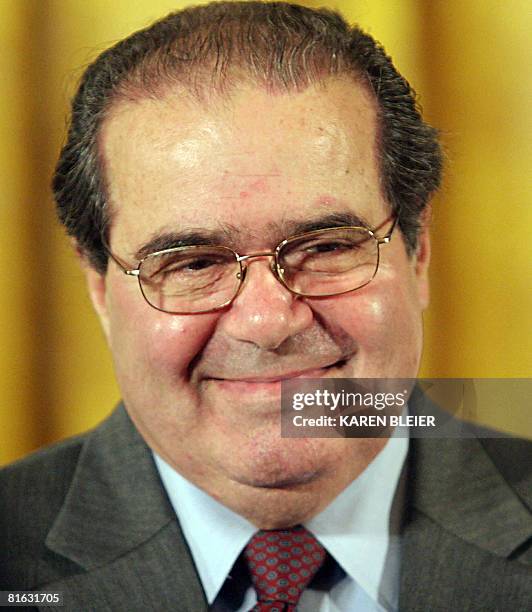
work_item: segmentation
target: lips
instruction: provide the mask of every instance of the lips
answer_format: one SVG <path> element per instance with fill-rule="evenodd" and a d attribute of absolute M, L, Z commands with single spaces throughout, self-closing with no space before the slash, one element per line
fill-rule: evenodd
<path fill-rule="evenodd" d="M 225 411 L 237 410 L 237 419 L 242 414 L 241 410 L 246 409 L 247 418 L 257 417 L 261 419 L 261 425 L 265 422 L 278 424 L 279 412 L 281 408 L 283 387 L 289 381 L 295 381 L 312 378 L 318 379 L 333 378 L 342 378 L 348 376 L 348 359 L 343 359 L 318 367 L 294 369 L 286 367 L 282 371 L 272 372 L 272 370 L 258 372 L 253 375 L 223 376 L 214 376 L 204 377 L 200 385 L 200 391 L 207 403 Z"/>
<path fill-rule="evenodd" d="M 284 372 L 280 374 L 263 375 L 259 376 L 255 375 L 234 377 L 228 376 L 208 376 L 207 379 L 230 383 L 234 383 L 263 384 L 281 382 L 284 380 L 288 380 L 296 378 L 321 378 L 325 373 L 334 368 L 341 367 L 346 364 L 346 359 L 342 359 L 331 364 L 309 368 L 302 370 L 295 370 Z"/>

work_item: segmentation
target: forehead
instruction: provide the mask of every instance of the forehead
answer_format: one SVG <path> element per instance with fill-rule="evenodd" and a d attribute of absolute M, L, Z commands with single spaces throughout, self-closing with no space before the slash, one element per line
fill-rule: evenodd
<path fill-rule="evenodd" d="M 101 134 L 101 145 L 112 217 L 111 239 L 129 248 L 138 247 L 138 242 L 156 236 L 158 232 L 227 228 L 258 239 L 273 228 L 337 212 L 352 211 L 371 223 L 380 219 L 384 210 L 378 173 L 376 112 L 372 98 L 365 88 L 351 81 L 331 80 L 325 86 L 309 87 L 301 92 L 273 94 L 258 88 L 242 87 L 225 97 L 217 97 L 205 105 L 173 92 L 158 100 L 142 99 L 136 102 L 119 103 L 106 121 Z"/>

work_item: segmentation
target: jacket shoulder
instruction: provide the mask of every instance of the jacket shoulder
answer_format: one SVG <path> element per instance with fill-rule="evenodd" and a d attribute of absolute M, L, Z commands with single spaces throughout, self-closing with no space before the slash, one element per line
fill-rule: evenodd
<path fill-rule="evenodd" d="M 38 451 L 21 460 L 0 469 L 0 542 L 0 589 L 7 589 L 14 584 L 19 591 L 22 585 L 29 590 L 35 583 L 37 569 L 35 560 L 41 558 L 45 549 L 44 541 L 65 499 L 87 434 L 83 434 Z"/>

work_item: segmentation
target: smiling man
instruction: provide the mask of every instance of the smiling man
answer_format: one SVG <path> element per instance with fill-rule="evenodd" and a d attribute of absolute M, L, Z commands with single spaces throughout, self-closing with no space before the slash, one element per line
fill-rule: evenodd
<path fill-rule="evenodd" d="M 86 273 L 90 294 L 112 352 L 124 403 L 95 431 L 42 453 L 4 472 L 10 499 L 20 499 L 22 482 L 34 499 L 32 524 L 13 518 L 7 530 L 8 554 L 5 589 L 63 591 L 66 609 L 127 610 L 295 610 L 492 609 L 493 590 L 484 588 L 486 576 L 497 577 L 497 601 L 526 602 L 525 565 L 504 557 L 519 556 L 531 520 L 522 501 L 501 476 L 477 441 L 452 440 L 453 445 L 414 446 L 409 467 L 406 438 L 282 438 L 279 401 L 283 382 L 301 378 L 416 378 L 422 349 L 422 313 L 428 302 L 428 203 L 440 180 L 441 156 L 434 130 L 423 122 L 409 87 L 373 40 L 332 13 L 288 5 L 249 2 L 208 5 L 173 14 L 103 53 L 87 70 L 73 104 L 72 125 L 53 180 L 60 217 L 77 245 Z M 477 530 L 478 514 L 463 515 L 465 526 L 457 526 L 462 501 L 478 506 L 495 486 L 499 503 L 522 519 L 512 530 L 496 510 L 497 536 L 483 540 Z M 458 478 L 464 464 L 480 479 L 482 492 Z M 473 570 L 465 579 L 459 558 Z M 435 541 L 442 547 L 441 557 L 432 549 Z"/>
<path fill-rule="evenodd" d="M 426 304 L 427 237 L 423 232 L 416 256 L 409 257 L 399 232 L 383 249 L 377 277 L 364 288 L 334 297 L 300 298 L 281 283 L 271 269 L 271 255 L 245 260 L 246 279 L 231 305 L 211 312 L 172 315 L 147 306 L 136 283 L 112 262 L 106 275 L 88 268 L 89 288 L 114 354 L 118 379 L 127 409 L 138 430 L 155 451 L 186 478 L 256 524 L 268 529 L 308 519 L 329 504 L 367 465 L 384 444 L 384 439 L 360 441 L 280 438 L 279 404 L 281 380 L 296 377 L 415 377 L 421 352 L 421 312 Z M 271 92 L 245 83 L 199 105 L 184 92 L 168 91 L 156 100 L 116 101 L 100 133 L 102 158 L 108 183 L 107 201 L 112 213 L 109 250 L 130 269 L 148 252 L 140 271 L 147 279 L 144 294 L 155 306 L 174 311 L 212 309 L 232 298 L 237 288 L 234 256 L 218 247 L 230 247 L 240 254 L 270 252 L 285 239 L 313 228 L 344 227 L 347 219 L 361 219 L 369 227 L 378 227 L 391 214 L 379 184 L 376 111 L 367 88 L 346 77 L 329 78 L 319 87 L 311 83 L 302 91 Z M 152 285 L 162 266 L 167 284 L 186 275 L 177 297 Z M 222 260 L 232 280 L 215 279 Z M 193 276 L 210 281 L 206 287 L 192 288 Z M 154 257 L 153 249 L 182 249 Z M 212 255 L 204 248 L 197 254 L 196 245 L 211 245 Z"/>

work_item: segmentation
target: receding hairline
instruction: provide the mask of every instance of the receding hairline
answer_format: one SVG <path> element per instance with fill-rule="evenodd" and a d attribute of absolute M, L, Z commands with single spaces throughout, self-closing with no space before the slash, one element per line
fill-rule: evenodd
<path fill-rule="evenodd" d="M 192 103 L 203 105 L 206 110 L 218 103 L 230 101 L 236 91 L 248 89 L 257 89 L 273 96 L 302 92 L 310 88 L 326 90 L 330 83 L 337 81 L 362 86 L 370 95 L 378 111 L 379 104 L 369 76 L 357 67 L 344 65 L 341 70 L 328 71 L 325 66 L 310 77 L 287 83 L 269 79 L 263 75 L 253 73 L 247 66 L 237 65 L 229 67 L 222 75 L 213 75 L 211 61 L 205 65 L 195 66 L 192 73 L 186 76 L 169 74 L 162 74 L 145 84 L 135 77 L 128 76 L 118 86 L 111 97 L 103 119 L 117 107 L 124 103 L 148 100 L 160 101 L 170 96 L 179 96 Z M 150 60 L 145 61 L 149 66 Z"/>
<path fill-rule="evenodd" d="M 255 83 L 261 81 L 274 89 L 304 88 L 311 83 L 317 84 L 333 74 L 347 74 L 369 84 L 377 103 L 379 142 L 380 178 L 386 194 L 385 200 L 401 212 L 400 226 L 407 237 L 408 248 L 412 250 L 416 245 L 420 214 L 441 181 L 442 157 L 437 131 L 423 120 L 414 92 L 379 43 L 356 24 L 351 25 L 336 11 L 328 9 L 312 9 L 288 2 L 212 2 L 174 12 L 118 42 L 99 56 L 86 70 L 72 104 L 72 117 L 67 141 L 62 149 L 53 180 L 53 188 L 59 217 L 70 235 L 74 236 L 96 269 L 105 271 L 107 263 L 105 244 L 109 218 L 96 138 L 106 115 L 120 97 L 157 97 L 159 87 L 166 81 L 186 83 L 197 99 L 206 93 L 209 100 L 213 89 L 228 87 L 236 68 L 243 68 Z"/>

